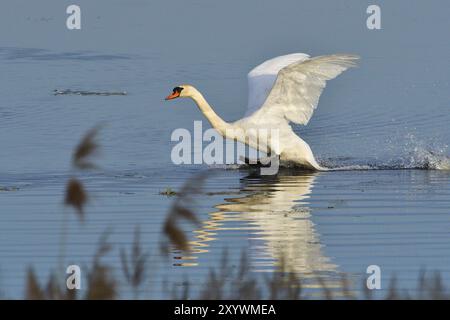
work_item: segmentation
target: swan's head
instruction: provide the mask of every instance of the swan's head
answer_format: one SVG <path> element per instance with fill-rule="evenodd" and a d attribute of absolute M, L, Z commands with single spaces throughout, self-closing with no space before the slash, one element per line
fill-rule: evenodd
<path fill-rule="evenodd" d="M 180 85 L 175 87 L 170 95 L 165 98 L 165 100 L 170 100 L 175 99 L 181 97 L 193 97 L 197 92 L 197 91 L 193 86 L 187 85 Z"/>

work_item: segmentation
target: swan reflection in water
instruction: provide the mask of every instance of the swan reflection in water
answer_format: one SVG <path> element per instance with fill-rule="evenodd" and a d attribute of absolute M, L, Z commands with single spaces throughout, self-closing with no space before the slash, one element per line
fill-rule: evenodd
<path fill-rule="evenodd" d="M 280 174 L 276 176 L 247 176 L 240 181 L 242 185 L 239 196 L 225 199 L 226 202 L 215 206 L 217 210 L 208 214 L 209 218 L 201 223 L 201 227 L 194 231 L 194 238 L 191 242 L 192 254 L 175 257 L 180 260 L 179 266 L 198 266 L 198 257 L 209 252 L 214 241 L 220 241 L 220 236 L 227 232 L 239 230 L 247 232 L 249 246 L 247 250 L 252 271 L 259 272 L 272 272 L 277 270 L 282 263 L 285 271 L 297 273 L 302 280 L 308 279 L 307 287 L 318 287 L 324 284 L 329 288 L 335 288 L 340 285 L 340 276 L 335 265 L 324 255 L 323 248 L 311 217 L 308 200 L 315 180 L 320 173 L 307 173 L 295 175 Z"/>

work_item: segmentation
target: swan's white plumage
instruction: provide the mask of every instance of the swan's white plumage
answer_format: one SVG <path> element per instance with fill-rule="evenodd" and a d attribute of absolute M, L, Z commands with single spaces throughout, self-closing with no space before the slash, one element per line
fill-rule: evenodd
<path fill-rule="evenodd" d="M 306 125 L 309 121 L 318 104 L 320 96 L 326 85 L 326 81 L 334 78 L 350 67 L 355 66 L 355 62 L 359 57 L 352 55 L 335 54 L 335 55 L 321 56 L 307 59 L 290 64 L 279 71 L 277 78 L 267 98 L 258 111 L 254 116 L 261 117 L 268 117 L 275 121 L 279 121 L 283 119 L 299 124 Z"/>
<path fill-rule="evenodd" d="M 290 122 L 307 125 L 318 103 L 321 94 L 326 85 L 326 81 L 334 78 L 350 67 L 354 66 L 358 57 L 353 55 L 339 54 L 310 58 L 307 54 L 297 53 L 271 59 L 254 68 L 248 75 L 249 94 L 247 115 L 240 120 L 230 123 L 223 121 L 213 110 L 198 90 L 188 85 L 182 85 L 183 90 L 179 92 L 179 97 L 191 97 L 214 128 L 227 138 L 237 140 L 263 152 L 278 156 L 282 162 L 316 170 L 327 170 L 318 164 L 309 145 L 293 131 Z M 258 136 L 262 130 L 271 135 L 275 128 L 277 137 L 271 137 L 269 141 Z"/>
<path fill-rule="evenodd" d="M 273 58 L 264 62 L 253 69 L 247 74 L 248 84 L 248 103 L 246 116 L 249 116 L 261 107 L 269 94 L 277 78 L 279 71 L 283 68 L 295 62 L 304 61 L 310 57 L 309 55 L 302 53 L 295 53 L 293 54 L 285 55 Z"/>
<path fill-rule="evenodd" d="M 267 150 L 280 156 L 280 160 L 319 170 L 326 170 L 317 163 L 309 145 L 296 134 L 292 129 L 290 122 L 306 125 L 309 121 L 318 104 L 320 96 L 326 85 L 326 81 L 334 78 L 350 67 L 354 66 L 358 57 L 354 55 L 340 54 L 322 56 L 311 58 L 306 54 L 299 53 L 279 57 L 269 60 L 253 69 L 248 75 L 249 89 L 249 100 L 247 116 L 231 125 L 235 128 L 247 130 L 251 128 L 262 128 L 271 129 L 275 128 L 279 130 L 279 139 L 276 146 L 267 146 Z M 262 151 L 266 146 L 258 146 Z"/>

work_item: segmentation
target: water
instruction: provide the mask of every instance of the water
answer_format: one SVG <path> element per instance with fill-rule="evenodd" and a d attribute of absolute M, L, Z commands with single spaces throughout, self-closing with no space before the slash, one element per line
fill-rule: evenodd
<path fill-rule="evenodd" d="M 63 216 L 68 215 L 67 262 L 88 265 L 101 233 L 111 227 L 110 240 L 114 246 L 107 259 L 120 276 L 119 248 L 130 248 L 135 228 L 139 224 L 146 249 L 150 251 L 153 274 L 146 292 L 150 297 L 161 297 L 162 278 L 182 283 L 185 273 L 194 281 L 206 278 L 210 268 L 218 266 L 224 249 L 228 250 L 230 263 L 237 266 L 242 251 L 247 252 L 255 276 L 275 270 L 282 254 L 288 267 L 303 277 L 315 295 L 317 284 L 311 275 L 322 275 L 332 287 L 343 274 L 350 277 L 358 290 L 368 264 L 380 265 L 383 273 L 383 289 L 394 274 L 400 287 L 415 290 L 419 270 L 441 270 L 445 284 L 449 284 L 450 237 L 448 149 L 450 138 L 448 103 L 450 46 L 447 39 L 446 1 L 433 1 L 433 5 L 413 1 L 381 2 L 384 29 L 370 32 L 365 26 L 366 1 L 349 1 L 341 4 L 328 1 L 272 3 L 264 0 L 257 5 L 237 3 L 172 2 L 118 1 L 79 1 L 83 15 L 82 31 L 68 31 L 65 27 L 65 3 L 9 1 L 0 15 L 0 149 L 0 186 L 7 189 L 0 191 L 0 287 L 3 297 L 22 298 L 27 267 L 33 264 L 42 282 L 58 264 Z M 176 128 L 193 129 L 193 121 L 203 118 L 190 101 L 163 102 L 163 98 L 178 84 L 191 83 L 201 90 L 225 121 L 237 119 L 245 113 L 247 71 L 265 59 L 292 52 L 304 52 L 314 55 L 339 52 L 357 53 L 362 57 L 360 67 L 344 74 L 329 84 L 309 125 L 295 129 L 310 145 L 322 164 L 347 170 L 320 173 L 284 172 L 275 178 L 253 177 L 247 170 L 215 169 L 194 206 L 202 222 L 200 227 L 186 226 L 195 250 L 191 258 L 174 252 L 169 260 L 159 258 L 162 223 L 173 200 L 158 193 L 168 187 L 175 190 L 206 166 L 174 166 L 170 159 L 170 133 Z M 100 153 L 95 161 L 101 169 L 80 174 L 71 168 L 71 154 L 84 132 L 101 122 Z M 91 196 L 84 224 L 80 224 L 71 210 L 63 206 L 65 182 L 74 174 L 83 180 Z M 54 89 L 87 92 L 126 92 L 126 95 L 54 95 Z M 123 284 L 125 297 L 130 290 Z M 182 6 L 175 14 L 171 9 Z"/>

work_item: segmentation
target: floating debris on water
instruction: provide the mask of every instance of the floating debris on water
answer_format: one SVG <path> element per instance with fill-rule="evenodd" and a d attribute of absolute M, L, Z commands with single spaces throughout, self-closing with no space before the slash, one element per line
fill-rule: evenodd
<path fill-rule="evenodd" d="M 17 187 L 11 186 L 13 187 L 0 186 L 0 192 L 18 191 L 20 189 Z"/>
<path fill-rule="evenodd" d="M 160 192 L 159 194 L 161 195 L 165 195 L 171 197 L 169 196 L 173 196 L 177 195 L 177 192 L 170 188 L 166 188 L 166 189 Z"/>
<path fill-rule="evenodd" d="M 53 92 L 54 95 L 78 95 L 85 96 L 89 95 L 106 96 L 113 96 L 118 95 L 123 96 L 129 94 L 125 91 L 114 91 L 108 92 L 94 91 L 74 90 L 69 89 L 63 90 L 59 90 L 55 89 Z"/>

